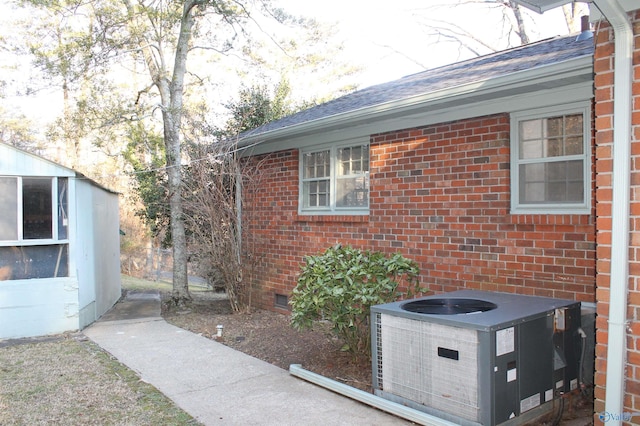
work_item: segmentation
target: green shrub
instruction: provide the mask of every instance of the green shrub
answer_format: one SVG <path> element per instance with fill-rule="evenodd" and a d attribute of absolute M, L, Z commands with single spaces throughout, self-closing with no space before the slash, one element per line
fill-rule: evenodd
<path fill-rule="evenodd" d="M 408 298 L 426 290 L 419 287 L 418 281 L 419 269 L 415 261 L 407 259 L 398 253 L 388 257 L 379 252 L 364 251 L 347 246 L 338 245 L 330 248 L 320 255 L 305 257 L 305 262 L 290 301 L 292 308 L 291 323 L 294 328 L 299 330 L 312 328 L 315 320 L 323 319 L 330 322 L 333 332 L 344 341 L 343 350 L 352 352 L 355 356 L 362 355 L 370 356 L 370 306 L 391 302 L 403 297 Z M 408 289 L 404 294 L 398 291 L 401 282 Z"/>

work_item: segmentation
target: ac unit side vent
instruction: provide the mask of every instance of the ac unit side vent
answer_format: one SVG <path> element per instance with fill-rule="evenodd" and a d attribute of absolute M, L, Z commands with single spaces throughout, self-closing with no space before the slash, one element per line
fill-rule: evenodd
<path fill-rule="evenodd" d="M 461 290 L 455 292 L 421 298 L 410 301 L 399 301 L 372 307 L 371 331 L 373 358 L 373 387 L 376 394 L 462 425 L 521 425 L 552 412 L 555 407 L 552 399 L 575 388 L 580 368 L 580 354 L 576 342 L 581 321 L 580 302 L 506 293 Z"/>
<path fill-rule="evenodd" d="M 381 313 L 375 313 L 376 335 L 376 355 L 377 365 L 376 374 L 377 384 L 379 389 L 384 389 L 383 384 L 383 378 L 382 371 L 383 373 L 382 362 L 382 336 Z"/>
<path fill-rule="evenodd" d="M 438 410 L 455 413 L 466 420 L 479 421 L 478 368 L 477 356 L 479 343 L 476 330 L 449 326 L 404 318 L 391 315 L 382 314 L 377 320 L 378 380 L 384 377 L 384 391 Z"/>

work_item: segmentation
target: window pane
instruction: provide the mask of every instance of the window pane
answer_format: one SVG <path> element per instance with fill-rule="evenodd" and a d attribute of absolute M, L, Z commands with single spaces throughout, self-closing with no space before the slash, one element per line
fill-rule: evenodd
<path fill-rule="evenodd" d="M 544 157 L 555 157 L 564 155 L 563 151 L 563 147 L 564 143 L 562 138 L 550 138 L 547 143 L 547 147 Z"/>
<path fill-rule="evenodd" d="M 555 203 L 580 202 L 584 201 L 583 160 L 576 160 L 574 161 L 565 161 L 549 163 L 531 164 L 520 165 L 519 176 L 520 174 L 520 193 L 519 195 L 520 203 L 526 204 L 535 203 Z"/>
<path fill-rule="evenodd" d="M 568 180 L 576 180 L 583 181 L 583 166 L 582 161 L 572 161 L 570 162 L 566 162 L 566 171 Z"/>
<path fill-rule="evenodd" d="M 552 137 L 557 136 L 563 136 L 563 117 L 556 117 L 554 118 L 550 118 L 546 120 L 546 136 Z"/>
<path fill-rule="evenodd" d="M 520 122 L 520 139 L 521 141 L 525 140 L 540 139 L 542 138 L 542 130 L 541 132 L 542 127 L 541 120 L 529 120 Z"/>
<path fill-rule="evenodd" d="M 351 157 L 351 152 L 350 148 L 342 148 L 340 149 L 339 150 L 339 155 L 338 155 L 341 161 L 349 161 Z"/>
<path fill-rule="evenodd" d="M 0 177 L 0 196 L 2 200 L 0 203 L 0 240 L 18 240 L 18 203 L 17 178 L 7 177 Z"/>
<path fill-rule="evenodd" d="M 368 176 L 361 176 L 356 178 L 351 178 L 339 179 L 337 182 L 336 207 L 368 207 Z"/>
<path fill-rule="evenodd" d="M 362 147 L 358 146 L 351 148 L 351 159 L 355 161 L 355 160 L 359 160 L 358 161 L 362 159 Z"/>
<path fill-rule="evenodd" d="M 584 187 L 584 183 L 581 181 L 572 182 L 570 181 L 567 186 L 567 201 L 574 202 L 582 202 L 583 200 Z"/>
<path fill-rule="evenodd" d="M 365 146 L 347 147 L 338 149 L 338 175 L 341 176 L 354 175 L 361 174 L 369 170 L 369 148 L 366 144 Z"/>
<path fill-rule="evenodd" d="M 338 174 L 342 176 L 351 174 L 352 170 L 351 169 L 351 162 L 348 160 L 344 161 L 341 161 L 339 165 L 339 170 Z"/>
<path fill-rule="evenodd" d="M 52 180 L 40 178 L 23 178 L 23 239 L 52 239 Z"/>
<path fill-rule="evenodd" d="M 323 152 L 309 153 L 304 154 L 304 162 L 303 166 L 305 179 L 311 178 L 324 177 L 328 177 L 330 168 L 329 159 L 329 151 L 321 151 Z"/>
<path fill-rule="evenodd" d="M 583 154 L 584 148 L 584 142 L 583 144 L 584 139 L 582 135 L 577 137 L 566 137 L 565 155 L 579 155 Z"/>
<path fill-rule="evenodd" d="M 369 170 L 369 145 L 364 145 L 362 151 L 362 157 L 363 171 L 368 172 Z"/>
<path fill-rule="evenodd" d="M 544 158 L 571 155 L 582 155 L 584 150 L 583 119 L 582 113 L 574 115 L 553 117 L 543 120 L 529 120 L 520 122 L 519 127 L 520 141 L 519 139 L 520 148 L 519 159 L 525 159 Z"/>
<path fill-rule="evenodd" d="M 542 158 L 544 150 L 543 148 L 543 144 L 541 140 L 535 140 L 531 141 L 521 141 L 520 152 L 520 159 L 527 159 Z"/>
<path fill-rule="evenodd" d="M 58 239 L 68 239 L 68 178 L 58 178 Z"/>
<path fill-rule="evenodd" d="M 329 206 L 329 184 L 328 180 L 324 180 L 320 181 L 313 181 L 305 182 L 303 186 L 303 191 L 304 207 L 324 207 Z"/>
<path fill-rule="evenodd" d="M 68 276 L 68 245 L 62 245 L 33 246 L 15 247 L 0 247 L 0 274 L 7 279 L 28 279 L 41 278 L 64 277 Z"/>
<path fill-rule="evenodd" d="M 583 118 L 582 114 L 574 114 L 576 115 L 565 116 L 565 126 L 566 128 L 565 133 L 568 135 L 583 135 Z"/>

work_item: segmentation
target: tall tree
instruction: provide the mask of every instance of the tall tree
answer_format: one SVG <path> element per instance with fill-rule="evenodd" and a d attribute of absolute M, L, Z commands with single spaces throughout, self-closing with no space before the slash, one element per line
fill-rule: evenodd
<path fill-rule="evenodd" d="M 512 0 L 442 0 L 418 9 L 413 9 L 412 17 L 418 22 L 422 23 L 425 33 L 435 43 L 447 43 L 455 45 L 460 52 L 462 56 L 477 56 L 511 47 L 528 44 L 533 39 L 532 35 L 539 30 L 531 15 Z M 588 14 L 588 7 L 585 3 L 576 2 L 562 8 L 568 31 L 573 33 L 579 31 L 580 14 Z"/>
<path fill-rule="evenodd" d="M 128 131 L 137 126 L 136 122 L 143 122 L 148 134 L 158 133 L 163 135 L 167 192 L 170 215 L 170 236 L 173 249 L 173 299 L 178 305 L 190 299 L 187 276 L 187 254 L 182 201 L 182 168 L 188 160 L 183 154 L 184 121 L 190 105 L 199 104 L 193 101 L 212 87 L 211 64 L 222 58 L 231 58 L 230 52 L 235 48 L 235 55 L 247 63 L 269 62 L 256 50 L 265 39 L 283 53 L 289 45 L 265 30 L 265 18 L 283 27 L 303 26 L 307 21 L 297 21 L 283 11 L 272 7 L 269 0 L 22 0 L 24 5 L 29 4 L 58 18 L 48 34 L 49 44 L 31 48 L 40 68 L 58 80 L 63 90 L 72 87 L 77 89 L 74 109 L 68 109 L 67 117 L 74 117 L 67 134 L 85 136 L 92 132 L 104 147 L 120 139 L 126 139 L 136 132 Z M 187 63 L 194 48 L 207 53 L 207 57 L 195 57 L 198 67 L 189 67 L 190 71 L 199 70 L 201 74 L 188 71 Z M 209 75 L 202 76 L 203 63 Z M 133 76 L 124 82 L 123 76 Z M 319 32 L 315 38 L 320 44 Z"/>
<path fill-rule="evenodd" d="M 233 1 L 189 0 L 182 2 L 170 0 L 159 1 L 97 0 L 86 2 L 71 0 L 35 0 L 33 4 L 44 8 L 60 17 L 60 22 L 67 24 L 66 28 L 56 28 L 58 44 L 53 50 L 54 55 L 37 48 L 33 52 L 40 61 L 39 65 L 51 74 L 60 76 L 65 94 L 72 76 L 82 75 L 88 67 L 113 66 L 115 62 L 127 57 L 125 64 L 133 64 L 139 57 L 143 60 L 150 82 L 142 92 L 149 93 L 153 88 L 158 97 L 157 104 L 161 115 L 165 149 L 171 237 L 173 252 L 173 299 L 178 305 L 190 299 L 187 276 L 187 255 L 182 206 L 182 161 L 181 130 L 188 54 L 197 22 L 210 13 L 218 16 L 220 20 L 233 26 L 250 17 L 248 10 L 242 5 Z M 80 61 L 81 67 L 72 62 L 86 57 L 88 61 Z M 63 39 L 62 34 L 74 36 Z"/>
<path fill-rule="evenodd" d="M 256 85 L 249 87 L 242 87 L 239 92 L 238 99 L 230 102 L 225 105 L 229 111 L 231 116 L 226 125 L 223 131 L 227 137 L 232 137 L 246 131 L 251 130 L 269 122 L 273 121 L 291 114 L 303 108 L 307 103 L 303 103 L 297 107 L 291 99 L 291 93 L 289 83 L 284 77 L 275 87 L 272 95 L 266 85 Z"/>

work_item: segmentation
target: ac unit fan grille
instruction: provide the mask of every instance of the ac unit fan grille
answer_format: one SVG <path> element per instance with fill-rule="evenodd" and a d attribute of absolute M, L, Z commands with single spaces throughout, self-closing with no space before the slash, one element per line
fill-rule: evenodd
<path fill-rule="evenodd" d="M 377 368 L 376 375 L 379 388 L 386 392 L 447 413 L 454 413 L 459 417 L 473 421 L 479 421 L 480 417 L 478 385 L 478 366 L 477 357 L 479 344 L 477 330 L 468 329 L 377 313 L 376 317 L 377 351 Z"/>

